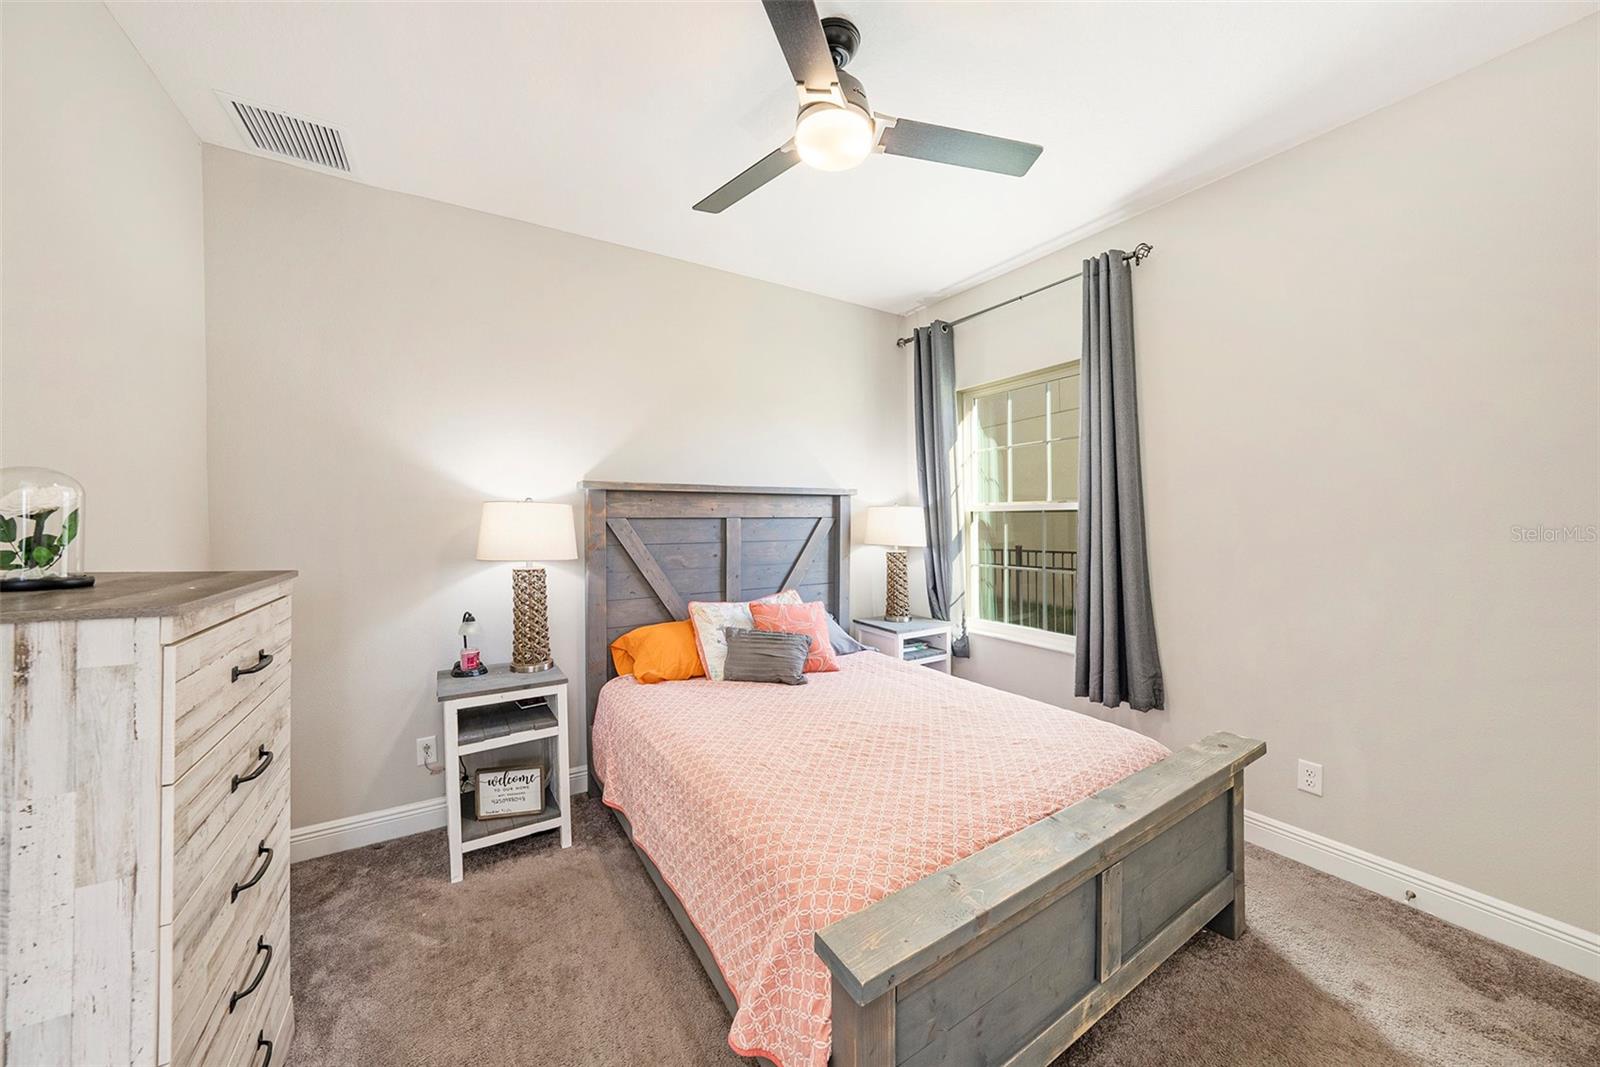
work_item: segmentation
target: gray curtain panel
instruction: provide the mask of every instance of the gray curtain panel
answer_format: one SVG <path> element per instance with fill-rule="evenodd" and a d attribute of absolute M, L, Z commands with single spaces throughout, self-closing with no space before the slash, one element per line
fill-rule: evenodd
<path fill-rule="evenodd" d="M 952 565 L 962 549 L 953 466 L 957 427 L 953 331 L 947 323 L 938 320 L 914 331 L 915 422 L 919 487 L 925 516 L 927 547 L 925 554 L 930 612 L 937 619 L 950 622 L 953 600 Z M 958 632 L 953 635 L 951 652 L 954 657 L 968 657 L 969 648 L 963 611 Z"/>
<path fill-rule="evenodd" d="M 1164 706 L 1164 687 L 1156 640 L 1147 556 L 1139 449 L 1130 266 L 1119 249 L 1083 262 L 1083 338 L 1080 374 L 1081 422 L 1077 576 L 1075 589 L 1076 695 L 1113 708 L 1125 701 L 1135 710 L 1146 711 Z"/>

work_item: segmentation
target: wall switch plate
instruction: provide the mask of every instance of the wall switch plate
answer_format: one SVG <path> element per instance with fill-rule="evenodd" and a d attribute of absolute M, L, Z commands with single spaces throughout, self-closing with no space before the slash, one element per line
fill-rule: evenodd
<path fill-rule="evenodd" d="M 416 738 L 416 766 L 427 767 L 437 761 L 436 736 Z"/>
<path fill-rule="evenodd" d="M 1319 797 L 1323 795 L 1322 774 L 1323 770 L 1322 765 L 1302 759 L 1298 761 L 1297 780 L 1297 789 Z"/>

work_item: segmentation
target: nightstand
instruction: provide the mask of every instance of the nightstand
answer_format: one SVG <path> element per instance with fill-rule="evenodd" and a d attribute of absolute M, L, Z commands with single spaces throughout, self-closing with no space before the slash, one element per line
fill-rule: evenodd
<path fill-rule="evenodd" d="M 922 664 L 951 674 L 950 649 L 952 624 L 931 619 L 914 618 L 908 622 L 894 622 L 881 618 L 853 619 L 856 639 L 866 645 L 901 660 Z"/>
<path fill-rule="evenodd" d="M 443 712 L 445 791 L 451 882 L 463 880 L 463 854 L 545 831 L 559 831 L 561 848 L 571 846 L 571 817 L 568 736 L 569 710 L 567 677 L 556 667 L 536 673 L 513 673 L 507 664 L 490 664 L 488 674 L 457 679 L 447 669 L 437 673 L 437 697 Z M 535 755 L 542 746 L 548 770 L 544 810 L 535 813 L 480 819 L 464 806 L 459 781 L 461 763 L 465 762 L 468 773 L 510 764 Z"/>

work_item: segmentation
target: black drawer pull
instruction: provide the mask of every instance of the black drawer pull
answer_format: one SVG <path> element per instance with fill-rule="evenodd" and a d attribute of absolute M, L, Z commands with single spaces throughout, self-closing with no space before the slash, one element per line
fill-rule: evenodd
<path fill-rule="evenodd" d="M 274 850 L 267 846 L 263 838 L 258 845 L 258 854 L 265 857 L 258 871 L 245 882 L 233 884 L 229 903 L 236 901 L 240 894 L 259 883 L 267 872 L 271 864 Z"/>
<path fill-rule="evenodd" d="M 261 648 L 258 652 L 258 660 L 256 664 L 247 668 L 233 667 L 231 681 L 236 682 L 242 676 L 257 673 L 264 669 L 272 663 L 274 657 Z"/>
<path fill-rule="evenodd" d="M 231 793 L 238 792 L 238 788 L 246 782 L 253 782 L 267 772 L 267 768 L 272 765 L 272 749 L 262 744 L 255 756 L 261 761 L 250 774 L 234 774 L 234 787 L 226 791 Z"/>
<path fill-rule="evenodd" d="M 270 1067 L 272 1059 L 273 1047 L 273 1042 L 265 1037 L 264 1029 L 258 1033 L 257 1046 L 258 1049 L 264 1047 L 266 1050 L 266 1056 L 262 1061 L 260 1067 Z"/>
<path fill-rule="evenodd" d="M 257 779 L 270 767 L 273 759 L 273 752 L 263 744 L 259 746 L 258 755 L 260 762 L 250 773 L 242 776 L 233 775 L 230 794 L 238 789 L 240 785 Z"/>
<path fill-rule="evenodd" d="M 238 1003 L 256 991 L 269 969 L 273 953 L 272 946 L 266 943 L 263 935 L 258 937 L 256 949 L 257 956 L 265 952 L 265 959 L 259 971 L 245 988 L 230 994 L 229 1009 L 230 1014 L 234 1011 Z"/>

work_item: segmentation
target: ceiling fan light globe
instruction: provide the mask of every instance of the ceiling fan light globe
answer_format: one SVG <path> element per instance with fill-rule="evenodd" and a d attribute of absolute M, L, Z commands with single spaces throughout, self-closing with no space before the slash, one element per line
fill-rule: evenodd
<path fill-rule="evenodd" d="M 811 167 L 826 171 L 843 171 L 857 166 L 872 153 L 875 143 L 875 125 L 870 115 L 855 107 L 830 104 L 814 105 L 801 114 L 796 128 L 795 143 L 800 158 Z"/>

